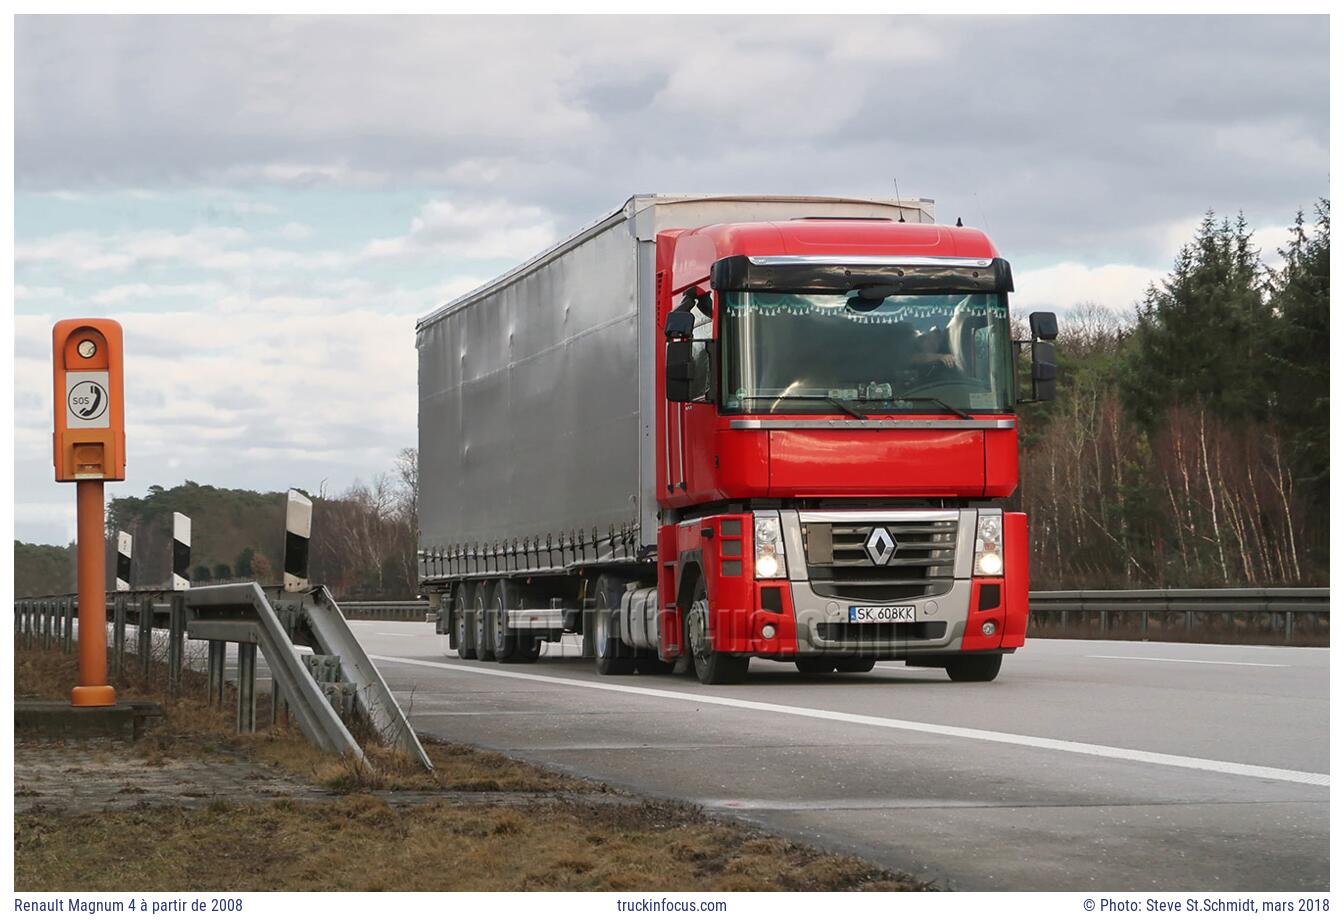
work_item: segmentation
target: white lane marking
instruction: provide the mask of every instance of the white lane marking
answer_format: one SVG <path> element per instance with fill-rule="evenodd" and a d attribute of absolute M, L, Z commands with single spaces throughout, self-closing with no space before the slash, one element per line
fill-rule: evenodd
<path fill-rule="evenodd" d="M 1274 668 L 1283 668 L 1292 666 L 1287 664 L 1254 663 L 1250 662 L 1192 659 L 1133 656 L 1105 655 L 1089 655 L 1086 657 L 1098 659 L 1162 662 L 1204 664 Z"/>
<path fill-rule="evenodd" d="M 389 637 L 416 637 L 415 634 L 399 633 L 376 632 L 375 635 Z"/>
<path fill-rule="evenodd" d="M 743 709 L 832 721 L 1095 756 L 1104 758 L 1318 786 L 1329 786 L 1330 775 L 1130 749 L 972 728 L 926 723 L 741 699 L 525 673 L 519 671 L 379 655 L 370 655 L 378 661 L 468 673 L 481 676 L 520 680 Z"/>

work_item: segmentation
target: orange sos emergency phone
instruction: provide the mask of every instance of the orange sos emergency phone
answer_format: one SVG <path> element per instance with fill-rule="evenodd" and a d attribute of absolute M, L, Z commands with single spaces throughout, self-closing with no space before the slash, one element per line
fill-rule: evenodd
<path fill-rule="evenodd" d="M 54 401 L 54 452 L 55 480 L 63 482 L 90 480 L 121 481 L 125 479 L 124 394 L 123 385 L 123 338 L 120 323 L 110 319 L 70 319 L 57 322 L 53 330 Z"/>

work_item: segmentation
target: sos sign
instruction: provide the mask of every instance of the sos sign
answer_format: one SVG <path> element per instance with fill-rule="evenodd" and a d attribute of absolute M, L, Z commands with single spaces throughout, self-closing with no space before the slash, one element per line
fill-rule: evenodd
<path fill-rule="evenodd" d="M 56 481 L 103 480 L 119 481 L 125 478 L 122 330 L 120 324 L 111 319 L 72 319 L 58 322 L 53 330 L 54 406 L 54 433 L 53 438 L 55 477 Z"/>

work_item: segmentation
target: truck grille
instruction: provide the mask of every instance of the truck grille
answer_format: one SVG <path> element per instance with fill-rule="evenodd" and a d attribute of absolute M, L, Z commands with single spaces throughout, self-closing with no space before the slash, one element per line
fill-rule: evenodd
<path fill-rule="evenodd" d="M 822 596 L 865 601 L 897 600 L 943 593 L 951 588 L 957 540 L 957 521 L 906 521 L 872 523 L 805 523 L 802 527 L 808 575 L 813 591 Z M 887 536 L 874 535 L 880 527 Z"/>

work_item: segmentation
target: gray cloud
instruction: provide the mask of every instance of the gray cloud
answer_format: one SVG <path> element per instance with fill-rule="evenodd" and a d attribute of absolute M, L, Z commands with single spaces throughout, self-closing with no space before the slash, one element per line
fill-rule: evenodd
<path fill-rule="evenodd" d="M 1153 230 L 1212 208 L 1279 216 L 1327 192 L 1328 31 L 1325 17 L 645 18 L 600 19 L 161 17 L 27 17 L 17 20 L 16 172 L 21 189 L 178 183 L 430 185 L 443 192 L 541 205 L 572 227 L 634 191 L 705 190 L 887 194 L 896 175 L 904 192 L 938 198 L 940 216 L 989 224 L 1005 252 L 1149 262 L 1160 257 Z"/>

